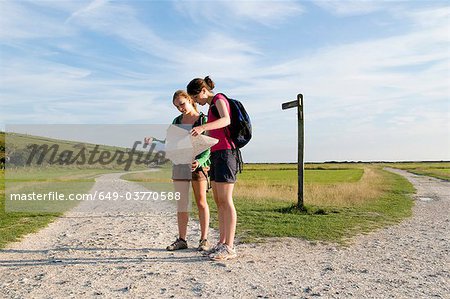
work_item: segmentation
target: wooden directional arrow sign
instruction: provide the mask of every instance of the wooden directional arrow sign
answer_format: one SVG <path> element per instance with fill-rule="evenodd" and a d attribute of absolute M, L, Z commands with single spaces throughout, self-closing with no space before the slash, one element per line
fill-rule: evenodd
<path fill-rule="evenodd" d="M 285 110 L 291 108 L 297 107 L 299 103 L 298 100 L 294 100 L 296 101 L 287 102 L 282 104 L 282 110 Z"/>

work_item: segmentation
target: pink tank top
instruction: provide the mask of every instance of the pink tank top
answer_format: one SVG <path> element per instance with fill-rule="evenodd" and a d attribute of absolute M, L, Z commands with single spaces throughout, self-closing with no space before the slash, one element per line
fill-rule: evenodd
<path fill-rule="evenodd" d="M 215 138 L 219 140 L 219 142 L 211 148 L 211 152 L 214 152 L 220 150 L 232 149 L 233 148 L 231 142 L 227 136 L 227 131 L 226 127 L 209 131 L 209 136 Z M 229 103 L 228 101 L 224 96 L 220 94 L 216 94 L 212 100 L 210 108 L 209 107 L 208 114 L 208 123 L 212 122 L 218 119 L 212 112 L 211 110 L 211 106 L 216 104 L 217 99 L 218 100 L 223 100 L 227 108 L 228 112 L 231 118 L 231 116 Z"/>

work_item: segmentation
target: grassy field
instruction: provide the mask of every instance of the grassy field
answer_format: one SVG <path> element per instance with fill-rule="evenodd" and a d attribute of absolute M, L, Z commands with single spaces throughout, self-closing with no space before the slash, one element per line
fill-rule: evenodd
<path fill-rule="evenodd" d="M 96 145 L 95 144 L 79 142 L 59 139 L 55 139 L 44 137 L 29 135 L 14 133 L 1 133 L 4 144 L 6 138 L 6 143 L 10 149 L 22 149 L 26 147 L 31 144 L 44 145 L 48 145 L 50 146 L 56 144 L 59 146 L 59 151 L 79 149 L 83 147 L 87 150 L 93 150 Z M 124 150 L 123 148 L 112 146 L 104 145 L 100 145 L 100 149 L 112 151 L 117 150 Z"/>
<path fill-rule="evenodd" d="M 267 181 L 261 181 L 259 186 L 253 181 L 247 181 L 245 175 L 241 176 L 236 187 L 235 203 L 238 214 L 238 236 L 244 241 L 255 241 L 262 237 L 300 237 L 305 239 L 338 242 L 343 243 L 356 234 L 363 233 L 397 222 L 406 217 L 410 216 L 413 203 L 409 195 L 414 191 L 410 183 L 401 177 L 384 171 L 378 168 L 367 166 L 363 168 L 355 165 L 355 168 L 344 170 L 340 169 L 332 170 L 305 170 L 305 202 L 306 212 L 298 212 L 293 206 L 296 201 L 297 188 L 291 184 L 296 178 L 296 173 L 286 173 L 284 183 L 274 186 Z M 215 205 L 211 202 L 211 207 L 215 210 Z"/>
<path fill-rule="evenodd" d="M 7 213 L 5 210 L 5 189 L 4 172 L 2 169 L 0 172 L 1 185 L 0 192 L 0 248 L 3 248 L 7 243 L 18 240 L 22 236 L 29 233 L 34 232 L 43 227 L 44 227 L 59 215 L 55 213 L 51 214 L 25 213 Z"/>
<path fill-rule="evenodd" d="M 72 141 L 55 139 L 44 137 L 12 133 L 5 134 L 4 132 L 0 132 L 0 158 L 6 154 L 9 162 L 6 165 L 6 169 L 11 169 L 25 167 L 31 168 L 45 166 L 63 166 L 68 168 L 99 169 L 122 170 L 126 171 L 131 170 L 143 170 L 149 168 L 145 165 L 155 161 L 156 157 L 159 157 L 156 150 L 150 152 L 150 147 L 144 150 L 139 150 L 133 151 L 129 148 Z M 160 163 L 165 159 L 161 158 Z"/>
<path fill-rule="evenodd" d="M 249 165 L 239 177 L 234 193 L 237 198 L 271 199 L 275 198 L 279 201 L 283 201 L 292 202 L 297 196 L 297 172 L 296 168 L 290 168 L 282 165 L 277 169 L 273 164 L 269 170 L 263 165 Z M 336 202 L 349 198 L 346 194 L 349 191 L 355 191 L 356 182 L 360 181 L 364 173 L 364 167 L 356 165 L 351 168 L 346 168 L 335 165 L 328 165 L 324 164 L 318 167 L 312 167 L 307 165 L 305 168 L 305 202 L 310 198 L 314 198 L 314 204 L 323 204 L 331 201 Z"/>
<path fill-rule="evenodd" d="M 409 162 L 405 163 L 387 163 L 383 165 L 404 170 L 420 175 L 432 176 L 433 177 L 445 180 L 450 181 L 450 162 L 434 162 L 436 163 L 428 162 Z"/>
<path fill-rule="evenodd" d="M 5 187 L 7 184 L 9 192 L 26 193 L 34 191 L 37 193 L 58 192 L 66 195 L 70 193 L 80 194 L 88 192 L 95 182 L 94 177 L 103 173 L 111 173 L 110 169 L 83 169 L 63 167 L 46 167 L 42 168 L 20 168 L 6 171 L 6 179 L 4 169 L 0 173 L 1 184 L 0 195 L 0 248 L 4 247 L 7 243 L 19 240 L 21 236 L 38 230 L 54 220 L 64 212 L 72 208 L 80 202 L 76 201 L 30 201 L 6 202 L 5 197 Z"/>
<path fill-rule="evenodd" d="M 156 192 L 175 192 L 172 179 L 171 180 L 172 174 L 172 169 L 170 165 L 165 165 L 162 167 L 157 169 L 153 169 L 156 171 L 146 172 L 141 172 L 125 174 L 121 176 L 121 179 L 127 180 L 129 181 L 136 182 L 143 186 L 149 190 Z"/>
<path fill-rule="evenodd" d="M 411 184 L 400 176 L 382 170 L 380 166 L 365 164 L 311 164 L 305 166 L 305 212 L 298 212 L 294 207 L 297 196 L 297 176 L 296 165 L 288 164 L 254 164 L 245 166 L 243 173 L 238 176 L 238 181 L 235 187 L 234 199 L 238 215 L 237 235 L 241 241 L 258 241 L 265 237 L 298 237 L 310 240 L 317 240 L 344 243 L 353 236 L 395 223 L 411 215 L 412 201 L 410 195 L 414 190 Z M 148 177 L 146 173 L 128 174 L 123 178 L 143 183 L 150 187 L 155 178 Z M 217 228 L 217 210 L 209 192 L 208 196 L 211 212 L 211 225 Z M 193 216 L 197 216 L 194 204 Z"/>

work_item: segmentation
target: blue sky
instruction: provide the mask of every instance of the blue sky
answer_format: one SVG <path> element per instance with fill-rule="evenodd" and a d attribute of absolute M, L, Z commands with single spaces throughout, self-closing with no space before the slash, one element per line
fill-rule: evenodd
<path fill-rule="evenodd" d="M 144 1 L 0 1 L 0 99 L 1 129 L 10 124 L 167 124 L 178 114 L 171 102 L 173 91 L 185 88 L 191 78 L 210 75 L 216 83 L 216 90 L 243 101 L 252 118 L 255 138 L 243 150 L 244 159 L 249 162 L 296 162 L 297 135 L 295 110 L 281 111 L 281 103 L 295 99 L 298 93 L 304 93 L 306 137 L 305 161 L 350 160 L 450 160 L 450 5 L 445 1 Z"/>

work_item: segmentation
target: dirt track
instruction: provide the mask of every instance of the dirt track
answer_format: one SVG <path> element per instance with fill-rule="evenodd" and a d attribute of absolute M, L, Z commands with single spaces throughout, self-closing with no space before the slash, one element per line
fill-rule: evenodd
<path fill-rule="evenodd" d="M 174 237 L 176 230 L 176 222 L 173 209 L 170 205 L 156 207 L 144 202 L 125 207 L 119 204 L 107 208 L 106 213 L 101 204 L 91 203 L 82 204 L 44 229 L 0 251 L 0 298 L 175 298 L 194 297 L 231 298 L 281 298 L 292 297 L 307 298 L 319 296 L 327 298 L 449 298 L 450 290 L 450 219 L 450 183 L 395 170 L 409 179 L 418 189 L 413 217 L 398 225 L 356 238 L 353 245 L 347 248 L 324 244 L 314 244 L 300 240 L 287 238 L 271 240 L 264 244 L 247 244 L 236 247 L 240 258 L 224 263 L 210 262 L 192 249 L 173 253 L 163 250 Z M 123 192 L 145 190 L 140 185 L 119 180 L 117 173 L 100 177 L 93 189 Z M 198 228 L 196 223 L 190 222 L 188 244 L 193 248 L 198 240 Z M 209 238 L 216 240 L 214 234 Z"/>

